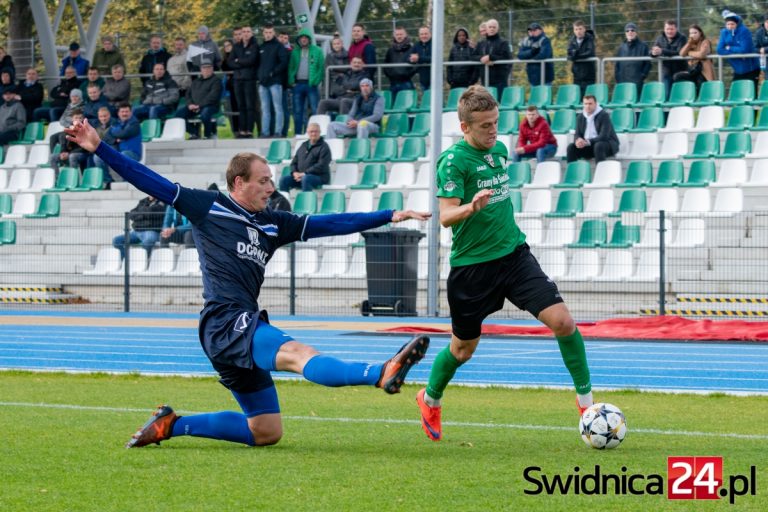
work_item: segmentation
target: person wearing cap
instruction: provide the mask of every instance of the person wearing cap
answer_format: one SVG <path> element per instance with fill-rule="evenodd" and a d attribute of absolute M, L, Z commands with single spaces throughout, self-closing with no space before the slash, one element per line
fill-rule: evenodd
<path fill-rule="evenodd" d="M 722 55 L 749 54 L 756 53 L 751 33 L 747 27 L 743 24 L 740 16 L 728 10 L 724 10 L 722 15 L 725 20 L 725 27 L 721 30 L 720 37 L 717 47 L 717 54 Z M 733 69 L 733 81 L 742 80 L 752 80 L 757 91 L 760 72 L 759 58 L 755 57 L 745 57 L 743 58 L 732 58 L 728 59 Z"/>
<path fill-rule="evenodd" d="M 488 71 L 488 86 L 497 88 L 497 93 L 500 97 L 503 89 L 507 86 L 511 68 L 511 64 L 497 64 L 496 61 L 505 60 L 511 60 L 512 56 L 509 43 L 499 35 L 499 22 L 493 18 L 485 22 L 486 26 L 486 38 L 481 46 L 478 47 L 478 51 L 479 61 L 487 67 Z M 485 70 L 481 68 L 480 75 L 481 82 L 484 82 Z"/>
<path fill-rule="evenodd" d="M 161 64 L 165 67 L 170 55 L 168 51 L 164 48 L 161 36 L 157 35 L 152 35 L 149 42 L 149 47 L 142 59 L 137 73 L 144 75 L 151 75 L 156 64 Z M 148 76 L 142 76 L 141 79 L 143 85 L 152 77 Z"/>
<path fill-rule="evenodd" d="M 259 94 L 262 110 L 261 124 L 262 128 L 261 137 L 281 136 L 285 119 L 282 98 L 283 92 L 283 80 L 288 68 L 288 52 L 275 36 L 274 25 L 268 24 L 262 28 L 263 42 L 260 46 L 259 53 L 257 77 L 259 82 Z M 272 115 L 274 111 L 274 132 L 272 128 Z"/>
<path fill-rule="evenodd" d="M 582 100 L 584 110 L 577 116 L 574 142 L 567 146 L 567 163 L 582 159 L 589 159 L 594 158 L 596 163 L 606 160 L 618 153 L 620 144 L 609 114 L 597 103 L 595 96 L 591 95 L 585 95 Z"/>
<path fill-rule="evenodd" d="M 81 112 L 84 105 L 82 90 L 78 89 L 72 89 L 69 94 L 69 101 L 63 111 L 60 111 L 61 116 L 56 119 L 64 129 L 72 126 L 73 118 L 73 113 L 77 111 Z M 55 146 L 59 142 L 57 133 L 49 137 L 49 143 L 50 153 L 54 153 Z M 53 116 L 53 109 L 51 113 Z"/>
<path fill-rule="evenodd" d="M 176 111 L 175 116 L 186 120 L 186 130 L 191 139 L 198 139 L 200 135 L 199 125 L 188 121 L 194 117 L 199 116 L 203 129 L 203 134 L 206 139 L 216 138 L 216 121 L 213 117 L 219 112 L 222 89 L 222 84 L 220 79 L 214 75 L 212 62 L 204 62 L 201 67 L 201 74 L 193 81 L 186 93 L 186 104 Z"/>
<path fill-rule="evenodd" d="M 678 72 L 687 70 L 687 64 L 685 60 L 667 60 L 670 58 L 679 56 L 680 51 L 687 42 L 687 37 L 678 31 L 677 22 L 673 19 L 665 20 L 663 32 L 656 39 L 651 50 L 651 57 L 665 59 L 662 65 L 662 73 L 661 80 L 665 85 L 666 92 L 665 98 L 669 96 L 674 75 Z"/>
<path fill-rule="evenodd" d="M 594 33 L 591 29 L 587 29 L 586 24 L 581 20 L 577 20 L 573 25 L 573 36 L 570 38 L 567 50 L 567 59 L 572 62 L 572 67 L 573 83 L 580 86 L 580 96 L 583 97 L 588 86 L 596 82 L 596 61 L 592 60 L 596 55 L 595 40 Z"/>
<path fill-rule="evenodd" d="M 2 94 L 3 103 L 0 107 L 0 147 L 18 139 L 26 124 L 26 113 L 23 106 L 16 98 L 16 93 L 14 89 L 6 89 Z"/>
<path fill-rule="evenodd" d="M 553 53 L 551 43 L 548 37 L 544 34 L 542 26 L 538 23 L 534 22 L 529 25 L 527 30 L 528 35 L 520 41 L 518 55 L 518 59 L 525 60 L 536 60 L 538 61 L 553 58 Z M 537 62 L 531 62 L 526 65 L 526 70 L 529 82 L 531 86 L 542 85 L 550 85 L 554 79 L 554 66 L 553 62 L 547 62 L 544 66 L 544 76 L 541 75 L 541 64 Z"/>
<path fill-rule="evenodd" d="M 80 45 L 76 42 L 72 42 L 69 46 L 69 54 L 63 58 L 60 70 L 60 76 L 65 76 L 66 68 L 72 66 L 75 70 L 77 76 L 85 76 L 90 65 L 89 61 L 82 57 L 80 53 Z"/>
<path fill-rule="evenodd" d="M 187 66 L 190 72 L 196 72 L 200 70 L 200 66 L 203 61 L 213 62 L 214 71 L 219 71 L 221 67 L 222 57 L 219 49 L 217 45 L 210 37 L 208 26 L 202 25 L 197 30 L 198 39 L 189 45 L 187 59 Z"/>
<path fill-rule="evenodd" d="M 651 69 L 651 64 L 650 60 L 634 60 L 622 61 L 620 60 L 615 63 L 614 70 L 616 83 L 634 83 L 637 88 L 637 96 L 639 99 L 643 84 Z M 616 54 L 617 57 L 650 57 L 650 50 L 647 44 L 640 39 L 638 35 L 638 28 L 635 23 L 631 22 L 626 24 L 624 28 L 625 36 L 625 40 L 620 46 Z"/>
<path fill-rule="evenodd" d="M 373 82 L 367 78 L 360 80 L 360 92 L 354 100 L 346 122 L 335 121 L 329 124 L 327 131 L 327 138 L 336 138 L 340 135 L 354 135 L 358 138 L 368 138 L 370 134 L 379 133 L 379 127 L 384 111 L 384 98 L 374 91 Z"/>
<path fill-rule="evenodd" d="M 120 64 L 125 68 L 125 61 L 120 49 L 115 46 L 113 38 L 107 35 L 102 38 L 102 46 L 100 49 L 96 50 L 93 56 L 92 67 L 97 68 L 102 76 L 106 76 L 110 74 L 113 66 Z"/>
<path fill-rule="evenodd" d="M 385 56 L 384 64 L 409 64 L 412 46 L 412 44 L 406 30 L 401 25 L 394 28 L 392 43 Z M 399 92 L 403 90 L 413 90 L 414 86 L 412 78 L 416 71 L 411 65 L 388 67 L 383 68 L 384 73 L 390 81 L 390 89 L 393 105 Z"/>
<path fill-rule="evenodd" d="M 311 31 L 307 28 L 302 28 L 296 38 L 297 45 L 290 54 L 288 69 L 288 86 L 293 88 L 293 105 L 294 133 L 299 134 L 303 132 L 308 117 L 307 103 L 309 107 L 309 115 L 314 115 L 317 111 L 320 96 L 319 86 L 323 79 L 325 68 L 325 57 L 322 49 L 315 44 Z"/>

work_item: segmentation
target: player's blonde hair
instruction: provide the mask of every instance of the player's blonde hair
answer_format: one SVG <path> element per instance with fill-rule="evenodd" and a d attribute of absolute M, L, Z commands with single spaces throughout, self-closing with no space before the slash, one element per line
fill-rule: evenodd
<path fill-rule="evenodd" d="M 257 154 L 249 152 L 243 152 L 235 155 L 230 161 L 227 168 L 226 175 L 227 188 L 231 193 L 234 189 L 234 185 L 236 177 L 240 177 L 245 181 L 249 181 L 250 175 L 251 165 L 253 161 L 260 161 L 266 165 L 267 161 L 261 156 Z"/>
<path fill-rule="evenodd" d="M 458 114 L 460 122 L 472 123 L 472 114 L 475 112 L 486 112 L 498 108 L 498 104 L 491 94 L 482 85 L 472 85 L 463 93 L 459 100 L 458 107 Z"/>

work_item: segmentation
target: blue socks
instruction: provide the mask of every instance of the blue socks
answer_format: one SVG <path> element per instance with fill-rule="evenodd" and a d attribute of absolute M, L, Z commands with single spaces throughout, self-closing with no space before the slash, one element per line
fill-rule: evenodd
<path fill-rule="evenodd" d="M 375 385 L 380 377 L 383 364 L 373 364 L 354 362 L 346 362 L 327 355 L 317 355 L 308 361 L 305 366 L 303 372 L 304 377 L 311 382 L 330 387 L 336 387 L 354 385 Z"/>
<path fill-rule="evenodd" d="M 255 442 L 249 428 L 246 416 L 240 413 L 228 411 L 213 413 L 208 413 L 181 417 L 174 423 L 172 437 L 187 435 L 227 441 L 255 446 Z"/>

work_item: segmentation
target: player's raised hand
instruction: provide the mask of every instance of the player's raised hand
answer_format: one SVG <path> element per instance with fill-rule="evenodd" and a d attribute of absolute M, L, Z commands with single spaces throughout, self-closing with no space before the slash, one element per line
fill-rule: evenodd
<path fill-rule="evenodd" d="M 493 192 L 491 189 L 483 189 L 476 193 L 472 200 L 472 209 L 474 213 L 486 207 L 489 202 Z"/>
<path fill-rule="evenodd" d="M 415 219 L 421 221 L 426 221 L 433 215 L 429 212 L 419 212 L 411 210 L 405 210 L 403 211 L 394 211 L 392 217 L 392 222 L 401 222 L 410 219 Z"/>
<path fill-rule="evenodd" d="M 87 119 L 83 119 L 83 122 L 75 122 L 70 128 L 64 128 L 64 131 L 67 135 L 66 139 L 74 142 L 79 146 L 89 152 L 95 152 L 101 140 L 97 132 L 89 123 Z"/>

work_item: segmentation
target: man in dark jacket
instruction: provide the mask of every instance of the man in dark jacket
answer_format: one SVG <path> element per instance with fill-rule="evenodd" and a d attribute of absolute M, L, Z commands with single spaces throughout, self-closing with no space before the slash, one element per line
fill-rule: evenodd
<path fill-rule="evenodd" d="M 162 46 L 162 37 L 155 35 L 150 38 L 150 46 L 146 53 L 142 58 L 139 68 L 139 73 L 145 75 L 153 73 L 156 64 L 163 64 L 164 68 L 168 60 L 171 56 L 167 50 Z M 141 78 L 142 83 L 145 83 L 153 77 L 143 76 Z"/>
<path fill-rule="evenodd" d="M 393 32 L 393 41 L 391 46 L 387 51 L 384 62 L 387 64 L 406 64 L 410 62 L 410 58 L 412 45 L 406 31 L 403 27 L 397 26 Z M 393 102 L 395 101 L 398 92 L 402 90 L 413 90 L 414 86 L 412 81 L 412 77 L 415 71 L 413 67 L 409 65 L 394 67 L 383 67 L 384 73 L 388 78 L 390 83 L 390 89 Z"/>
<path fill-rule="evenodd" d="M 766 51 L 768 50 L 768 13 L 767 13 L 762 17 L 763 21 L 759 28 L 755 31 L 753 43 L 756 51 L 762 55 L 766 55 Z"/>
<path fill-rule="evenodd" d="M 143 153 L 141 128 L 138 120 L 134 117 L 130 103 L 125 102 L 118 105 L 117 116 L 118 118 L 108 130 L 107 135 L 103 140 L 111 145 L 118 151 L 129 158 L 140 162 Z M 101 158 L 94 154 L 93 156 L 94 166 L 101 167 L 104 171 L 104 177 L 105 189 L 110 189 L 113 179 L 110 173 L 107 165 Z"/>
<path fill-rule="evenodd" d="M 574 34 L 569 41 L 567 52 L 567 59 L 572 62 L 573 83 L 580 87 L 582 97 L 585 95 L 587 87 L 596 82 L 596 62 L 593 60 L 587 60 L 595 57 L 595 40 L 593 31 L 587 29 L 583 21 L 579 20 L 573 23 L 573 30 Z"/>
<path fill-rule="evenodd" d="M 252 138 L 255 120 L 257 96 L 257 72 L 259 53 L 259 48 L 256 40 L 253 36 L 253 29 L 249 26 L 242 26 L 241 31 L 241 41 L 235 44 L 227 60 L 228 66 L 233 70 L 234 90 L 239 111 L 238 127 L 240 132 L 236 134 L 236 138 Z"/>
<path fill-rule="evenodd" d="M 39 80 L 38 72 L 33 67 L 26 71 L 25 79 L 19 81 L 16 88 L 16 94 L 15 99 L 21 102 L 24 107 L 26 115 L 26 120 L 30 123 L 33 119 L 33 113 L 37 108 L 41 107 L 44 96 L 44 89 L 42 84 Z"/>
<path fill-rule="evenodd" d="M 145 82 L 141 94 L 142 105 L 136 108 L 133 113 L 136 118 L 141 121 L 147 118 L 154 119 L 160 119 L 166 114 L 174 111 L 179 99 L 179 90 L 176 83 L 165 70 L 165 65 L 161 63 L 156 63 L 154 69 L 152 78 Z"/>
<path fill-rule="evenodd" d="M 341 88 L 345 91 L 344 94 L 336 98 L 330 98 L 319 101 L 317 112 L 319 114 L 326 114 L 330 112 L 337 112 L 343 114 L 347 114 L 352 106 L 354 99 L 360 92 L 360 83 L 362 79 L 368 77 L 368 73 L 364 67 L 364 63 L 361 57 L 353 57 L 350 63 L 350 69 L 346 70 L 341 81 Z"/>
<path fill-rule="evenodd" d="M 274 135 L 278 136 L 282 131 L 285 118 L 282 99 L 283 91 L 283 84 L 288 67 L 289 55 L 282 43 L 276 39 L 273 25 L 269 24 L 264 26 L 262 32 L 264 40 L 259 50 L 258 69 L 259 90 L 262 112 L 262 132 L 259 136 L 268 138 L 272 136 L 271 128 L 272 112 L 275 114 Z"/>
<path fill-rule="evenodd" d="M 619 149 L 619 141 L 611 122 L 610 115 L 598 105 L 595 97 L 587 94 L 583 99 L 583 110 L 577 117 L 576 128 L 573 143 L 569 144 L 567 150 L 567 163 L 581 159 L 587 159 L 594 158 L 597 164 L 618 153 Z"/>
<path fill-rule="evenodd" d="M 316 123 L 309 123 L 307 130 L 308 139 L 299 147 L 291 162 L 291 173 L 280 178 L 280 190 L 286 192 L 293 188 L 300 188 L 304 191 L 310 191 L 330 182 L 330 170 L 331 152 L 329 147 L 320 134 L 320 126 Z"/>
<path fill-rule="evenodd" d="M 411 49 L 410 62 L 415 65 L 419 65 L 418 70 L 419 79 L 422 90 L 426 90 L 430 88 L 431 75 L 432 49 L 432 37 L 430 28 L 426 26 L 422 26 L 419 30 L 419 41 L 416 42 Z"/>
<path fill-rule="evenodd" d="M 206 139 L 215 138 L 216 134 L 216 123 L 214 116 L 219 112 L 222 92 L 221 80 L 213 74 L 213 62 L 204 62 L 201 67 L 201 75 L 192 82 L 186 94 L 186 105 L 176 111 L 175 116 L 186 119 L 186 130 L 191 139 L 198 139 L 200 135 L 199 124 L 188 122 L 192 118 L 198 116 L 203 126 L 203 134 Z"/>
<path fill-rule="evenodd" d="M 498 20 L 491 19 L 486 22 L 487 37 L 482 46 L 482 52 L 478 53 L 480 62 L 484 64 L 488 69 L 488 86 L 497 88 L 498 95 L 507 86 L 509 76 L 511 69 L 511 65 L 507 64 L 496 64 L 495 61 L 512 59 L 509 42 L 500 37 L 498 32 L 499 28 Z M 484 74 L 480 74 L 481 82 L 484 80 Z M 484 73 L 485 69 L 480 72 Z"/>
<path fill-rule="evenodd" d="M 81 80 L 77 78 L 75 68 L 71 66 L 66 68 L 64 75 L 59 84 L 52 88 L 49 92 L 50 107 L 41 106 L 35 109 L 32 120 L 36 122 L 39 121 L 58 121 L 61 115 L 69 102 L 71 91 L 79 88 Z"/>
<path fill-rule="evenodd" d="M 648 59 L 644 61 L 617 61 L 615 65 L 615 83 L 622 83 L 629 82 L 637 84 L 637 96 L 639 97 L 645 80 L 651 69 L 651 63 Z M 618 57 L 646 57 L 650 56 L 650 51 L 646 43 L 640 40 L 638 36 L 638 26 L 631 22 L 626 24 L 624 29 L 626 39 L 619 48 L 616 55 Z"/>
<path fill-rule="evenodd" d="M 553 53 L 551 43 L 548 37 L 544 34 L 542 26 L 538 23 L 534 22 L 528 26 L 528 35 L 521 40 L 518 54 L 518 58 L 522 60 L 534 60 L 538 61 L 553 58 Z M 544 77 L 541 76 L 541 64 L 538 62 L 531 62 L 526 65 L 526 72 L 531 86 L 542 85 L 550 85 L 554 79 L 554 64 L 551 62 L 547 62 L 544 67 L 545 71 Z"/>
<path fill-rule="evenodd" d="M 651 50 L 651 56 L 657 58 L 663 58 L 678 57 L 681 49 L 687 42 L 687 37 L 678 31 L 677 22 L 673 19 L 669 19 L 665 21 L 663 33 L 657 37 Z M 665 84 L 666 96 L 669 96 L 675 73 L 687 70 L 687 60 L 666 60 L 662 65 L 662 80 Z"/>
<path fill-rule="evenodd" d="M 451 62 L 466 62 L 476 60 L 476 55 L 475 51 L 470 44 L 468 30 L 462 27 L 457 30 L 453 39 L 453 45 L 450 51 L 448 61 Z M 447 80 L 450 88 L 467 87 L 477 82 L 480 66 L 465 65 L 459 66 L 447 66 Z"/>
<path fill-rule="evenodd" d="M 2 95 L 3 103 L 0 107 L 0 147 L 18 139 L 26 124 L 26 115 L 23 105 L 15 99 L 15 91 L 12 89 L 6 89 Z"/>
<path fill-rule="evenodd" d="M 160 233 L 163 227 L 166 205 L 154 197 L 148 196 L 140 201 L 129 213 L 129 217 L 131 221 L 132 227 L 129 233 L 129 245 L 140 244 L 147 250 L 147 253 L 151 253 L 155 243 L 159 241 Z M 125 235 L 121 234 L 113 238 L 113 246 L 119 250 L 122 258 L 124 257 Z"/>

